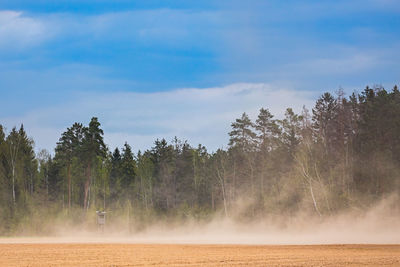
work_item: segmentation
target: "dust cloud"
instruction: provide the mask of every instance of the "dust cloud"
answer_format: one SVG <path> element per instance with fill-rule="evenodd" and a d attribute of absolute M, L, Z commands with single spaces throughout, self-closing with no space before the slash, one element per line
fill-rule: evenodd
<path fill-rule="evenodd" d="M 227 218 L 217 217 L 206 223 L 200 223 L 193 220 L 179 224 L 155 223 L 139 231 L 128 230 L 123 219 L 113 225 L 108 224 L 104 232 L 93 229 L 89 230 L 82 227 L 70 228 L 60 225 L 55 233 L 49 236 L 31 237 L 22 236 L 18 237 L 1 238 L 0 243 L 131 243 L 154 244 L 232 244 L 255 245 L 286 245 L 341 244 L 400 244 L 400 225 L 399 196 L 391 196 L 381 201 L 367 211 L 348 211 L 335 216 L 319 217 L 311 216 L 300 211 L 296 216 L 288 217 L 268 217 L 252 221 L 243 222 Z"/>

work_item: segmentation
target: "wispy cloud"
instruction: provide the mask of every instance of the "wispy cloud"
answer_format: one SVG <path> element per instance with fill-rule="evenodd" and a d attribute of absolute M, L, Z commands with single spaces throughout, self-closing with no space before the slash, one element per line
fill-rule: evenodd
<path fill-rule="evenodd" d="M 210 31 L 205 32 L 206 27 L 212 30 L 211 26 L 221 21 L 219 12 L 215 11 L 201 11 L 162 9 L 153 9 L 151 10 L 133 10 L 95 14 L 63 13 L 38 14 L 26 13 L 19 11 L 0 11 L 0 39 L 5 43 L 12 44 L 14 40 L 24 44 L 33 43 L 38 43 L 46 39 L 74 40 L 80 38 L 86 41 L 114 41 L 129 40 L 139 42 L 143 45 L 149 45 L 149 42 L 160 42 L 166 44 L 182 46 L 189 42 L 193 44 L 199 43 L 201 35 L 210 33 Z M 197 36 L 196 41 L 189 37 Z"/>
<path fill-rule="evenodd" d="M 308 73 L 312 73 L 316 75 L 327 75 L 348 74 L 352 74 L 371 69 L 376 67 L 380 63 L 378 58 L 374 55 L 360 54 L 356 54 L 345 57 L 341 56 L 333 58 L 334 57 L 318 58 L 286 66 L 293 71 L 299 72 L 305 75 Z"/>
<path fill-rule="evenodd" d="M 46 27 L 44 23 L 39 20 L 26 16 L 22 12 L 10 11 L 0 11 L 0 49 L 8 48 L 19 49 L 29 46 L 36 45 L 42 42 L 46 37 Z"/>
<path fill-rule="evenodd" d="M 314 95 L 309 92 L 298 92 L 289 88 L 282 88 L 267 84 L 233 84 L 225 87 L 206 88 L 200 89 L 196 88 L 180 89 L 166 92 L 150 93 L 87 93 L 75 95 L 73 99 L 64 104 L 30 111 L 19 117 L 9 117 L 0 119 L 7 126 L 17 125 L 23 123 L 31 136 L 35 139 L 37 148 L 45 148 L 51 150 L 62 132 L 76 121 L 87 123 L 92 116 L 97 116 L 104 127 L 106 141 L 111 147 L 120 146 L 126 141 L 141 150 L 150 148 L 156 138 L 165 138 L 170 141 L 175 136 L 187 140 L 192 144 L 202 143 L 212 150 L 225 146 L 228 140 L 227 134 L 230 129 L 230 125 L 236 118 L 240 117 L 242 112 L 247 112 L 254 120 L 262 106 L 268 108 L 278 117 L 282 117 L 286 107 L 292 107 L 299 112 L 303 105 L 312 106 Z"/>

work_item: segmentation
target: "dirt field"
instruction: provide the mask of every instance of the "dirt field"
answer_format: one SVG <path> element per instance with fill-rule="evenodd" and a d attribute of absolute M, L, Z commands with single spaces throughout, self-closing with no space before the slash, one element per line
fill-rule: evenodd
<path fill-rule="evenodd" d="M 0 266 L 145 266 L 149 265 L 158 266 L 230 266 L 234 265 L 239 266 L 245 265 L 252 266 L 344 266 L 367 266 L 400 266 L 400 245 L 346 245 L 274 246 L 268 245 L 258 246 L 236 245 L 174 245 L 132 244 L 0 244 Z"/>

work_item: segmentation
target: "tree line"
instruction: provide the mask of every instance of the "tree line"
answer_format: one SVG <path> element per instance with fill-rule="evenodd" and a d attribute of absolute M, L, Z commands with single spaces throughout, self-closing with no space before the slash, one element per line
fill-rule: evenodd
<path fill-rule="evenodd" d="M 320 217 L 330 216 L 347 209 L 365 210 L 372 204 L 390 194 L 400 194 L 400 93 L 396 85 L 390 92 L 381 87 L 367 87 L 360 93 L 354 93 L 347 98 L 341 89 L 334 94 L 325 93 L 319 97 L 311 111 L 304 108 L 298 115 L 289 107 L 282 119 L 276 119 L 267 108 L 262 108 L 253 122 L 245 112 L 231 124 L 228 147 L 211 153 L 203 146 L 192 147 L 188 142 L 175 138 L 169 142 L 164 139 L 156 140 L 152 148 L 134 153 L 129 143 L 110 151 L 103 139 L 104 134 L 98 119 L 93 117 L 87 126 L 76 122 L 61 134 L 53 155 L 46 151 L 34 152 L 34 141 L 28 137 L 23 125 L 8 132 L 0 124 L 0 234 L 13 234 L 25 229 L 38 233 L 43 232 L 43 220 L 59 220 L 71 223 L 79 223 L 91 218 L 96 210 L 112 211 L 114 215 L 128 214 L 130 224 L 138 229 L 155 220 L 195 218 L 200 220 L 209 218 L 217 214 L 233 218 L 254 219 L 269 216 L 295 215 L 299 210 Z"/>

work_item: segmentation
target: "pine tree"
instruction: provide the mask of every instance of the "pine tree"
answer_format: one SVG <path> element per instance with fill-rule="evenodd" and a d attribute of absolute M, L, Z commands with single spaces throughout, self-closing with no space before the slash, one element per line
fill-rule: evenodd
<path fill-rule="evenodd" d="M 114 152 L 112 153 L 111 160 L 111 167 L 109 179 L 110 189 L 110 196 L 111 202 L 113 202 L 117 201 L 122 189 L 120 180 L 122 175 L 121 165 L 122 159 L 120 152 L 118 148 L 115 148 Z"/>
<path fill-rule="evenodd" d="M 272 150 L 273 149 L 276 142 L 276 138 L 278 138 L 280 134 L 280 130 L 278 124 L 277 126 L 276 120 L 273 120 L 273 116 L 269 111 L 268 109 L 261 108 L 258 117 L 256 121 L 255 128 L 258 132 L 259 134 L 258 136 L 260 148 L 261 151 L 265 151 L 267 152 Z"/>
<path fill-rule="evenodd" d="M 284 146 L 288 153 L 290 159 L 293 159 L 297 147 L 300 142 L 301 138 L 301 128 L 302 116 L 295 114 L 291 108 L 287 108 L 285 114 L 285 118 L 278 122 L 282 128 L 282 135 L 281 140 Z"/>
<path fill-rule="evenodd" d="M 72 179 L 71 174 L 71 167 L 74 157 L 80 157 L 82 151 L 83 139 L 86 128 L 80 123 L 74 123 L 71 128 L 67 128 L 67 131 L 63 132 L 55 149 L 56 153 L 55 158 L 58 162 L 66 168 L 67 175 L 68 193 L 68 208 L 71 208 Z"/>
<path fill-rule="evenodd" d="M 332 152 L 334 145 L 334 138 L 336 134 L 335 121 L 337 114 L 337 102 L 334 98 L 330 93 L 324 93 L 317 101 L 314 108 L 312 109 L 313 117 L 312 116 L 313 123 L 313 128 L 317 139 L 321 141 L 325 149 L 326 155 Z"/>
<path fill-rule="evenodd" d="M 100 124 L 97 118 L 93 117 L 90 122 L 88 127 L 84 130 L 83 149 L 83 155 L 85 156 L 85 160 L 87 165 L 86 174 L 86 180 L 84 186 L 84 201 L 83 206 L 85 210 L 88 210 L 90 205 L 90 194 L 92 179 L 91 181 L 92 175 L 92 170 L 93 164 L 97 162 L 95 161 L 97 157 L 104 158 L 106 157 L 106 152 L 107 150 L 103 140 L 104 131 L 100 128 Z"/>
<path fill-rule="evenodd" d="M 243 113 L 240 119 L 236 119 L 236 121 L 235 122 L 231 124 L 232 129 L 230 133 L 229 134 L 230 137 L 229 146 L 238 148 L 241 150 L 246 152 L 251 151 L 254 149 L 256 134 L 252 131 L 253 124 L 250 119 L 246 113 Z"/>
<path fill-rule="evenodd" d="M 129 196 L 132 191 L 133 190 L 131 190 L 134 185 L 136 174 L 136 162 L 134 158 L 132 150 L 129 144 L 125 142 L 123 150 L 122 148 L 121 169 L 121 173 L 120 184 L 122 188 L 123 188 L 125 192 L 124 197 Z"/>

